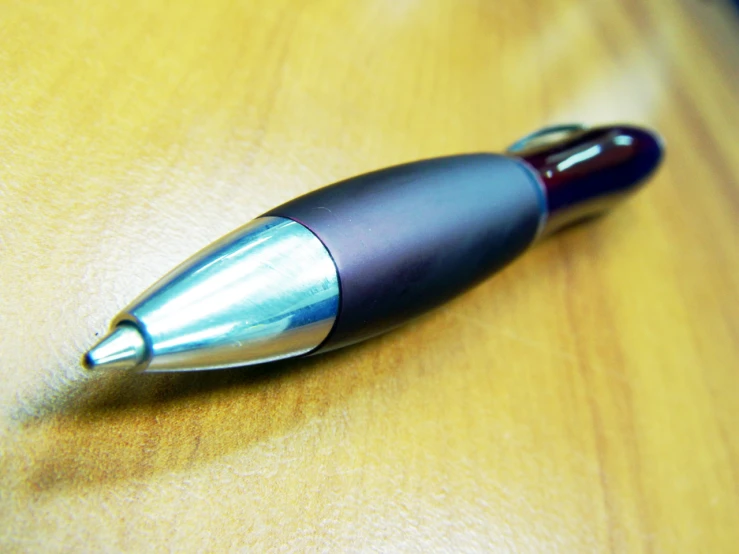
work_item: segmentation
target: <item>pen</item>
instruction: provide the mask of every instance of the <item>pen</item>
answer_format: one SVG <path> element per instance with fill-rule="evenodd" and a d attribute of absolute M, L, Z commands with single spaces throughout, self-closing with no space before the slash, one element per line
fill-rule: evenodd
<path fill-rule="evenodd" d="M 504 154 L 466 154 L 432 159 L 396 166 L 355 177 L 320 189 L 283 204 L 213 243 L 161 279 L 114 318 L 110 333 L 84 355 L 83 364 L 87 369 L 162 372 L 212 369 L 243 366 L 333 350 L 381 334 L 475 286 L 520 255 L 539 238 L 578 221 L 598 215 L 638 188 L 658 167 L 663 153 L 661 138 L 641 127 L 622 125 L 591 128 L 571 125 L 546 128 L 517 142 Z"/>

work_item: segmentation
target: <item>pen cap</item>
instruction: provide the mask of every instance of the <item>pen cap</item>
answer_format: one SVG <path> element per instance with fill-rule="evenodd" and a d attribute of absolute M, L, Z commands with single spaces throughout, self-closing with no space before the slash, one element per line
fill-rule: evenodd
<path fill-rule="evenodd" d="M 534 241 L 546 210 L 542 188 L 530 169 L 515 159 L 493 154 L 473 154 L 427 160 L 389 168 L 359 176 L 315 191 L 272 210 L 265 215 L 292 219 L 310 229 L 323 243 L 336 264 L 340 289 L 339 313 L 330 335 L 317 351 L 330 350 L 380 334 L 446 301 L 473 286 L 504 266 L 524 251 Z"/>
<path fill-rule="evenodd" d="M 654 132 L 635 126 L 620 125 L 576 130 L 560 141 L 538 145 L 533 140 L 530 147 L 515 148 L 515 155 L 535 170 L 546 191 L 548 216 L 545 232 L 550 233 L 580 220 L 601 214 L 639 188 L 658 167 L 663 157 L 663 140 Z"/>

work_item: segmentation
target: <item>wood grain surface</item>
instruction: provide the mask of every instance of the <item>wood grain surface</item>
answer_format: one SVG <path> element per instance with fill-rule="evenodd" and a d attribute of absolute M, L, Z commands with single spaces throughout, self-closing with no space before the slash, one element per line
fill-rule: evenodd
<path fill-rule="evenodd" d="M 3 552 L 329 551 L 662 552 L 738 552 L 739 529 L 739 18 L 730 4 L 692 0 L 531 0 L 179 1 L 11 0 L 0 5 L 0 543 Z M 509 268 L 470 293 L 392 334 L 336 353 L 249 370 L 159 376 L 86 374 L 78 360 L 119 310 L 170 268 L 221 235 L 285 200 L 341 178 L 395 163 L 457 152 L 497 150 L 542 125 L 575 120 L 589 123 L 636 122 L 657 128 L 667 139 L 668 160 L 650 186 L 611 215 L 545 241 Z"/>

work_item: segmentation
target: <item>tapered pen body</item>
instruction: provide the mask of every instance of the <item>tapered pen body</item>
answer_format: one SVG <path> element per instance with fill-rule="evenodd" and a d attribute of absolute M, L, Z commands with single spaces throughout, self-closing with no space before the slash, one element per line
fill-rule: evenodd
<path fill-rule="evenodd" d="M 553 144 L 525 144 L 509 155 L 482 154 L 460 155 L 405 164 L 356 177 L 312 192 L 281 206 L 217 241 L 171 272 L 120 313 L 113 322 L 111 334 L 86 354 L 84 364 L 91 369 L 130 369 L 153 372 L 210 369 L 242 366 L 331 350 L 383 333 L 471 288 L 522 254 L 540 235 L 601 212 L 641 184 L 658 165 L 662 154 L 660 139 L 641 128 L 621 126 L 578 131 Z"/>
<path fill-rule="evenodd" d="M 114 327 L 136 328 L 142 336 L 145 353 L 136 366 L 146 364 L 146 370 L 152 372 L 222 368 L 271 361 L 310 352 L 327 337 L 334 323 L 339 303 L 339 289 L 336 269 L 325 247 L 311 232 L 292 220 L 272 217 L 259 218 L 219 240 L 173 271 L 122 311 L 114 322 Z"/>

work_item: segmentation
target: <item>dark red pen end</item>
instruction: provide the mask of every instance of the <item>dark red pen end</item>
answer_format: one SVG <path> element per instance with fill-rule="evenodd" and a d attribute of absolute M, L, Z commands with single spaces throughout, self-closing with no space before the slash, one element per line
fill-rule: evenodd
<path fill-rule="evenodd" d="M 662 138 L 652 131 L 636 126 L 619 125 L 580 130 L 568 135 L 564 140 L 516 152 L 518 156 L 536 171 L 546 191 L 549 214 L 545 232 L 549 233 L 578 221 L 598 215 L 608 210 L 616 203 L 639 188 L 655 172 L 664 156 L 664 148 Z"/>

